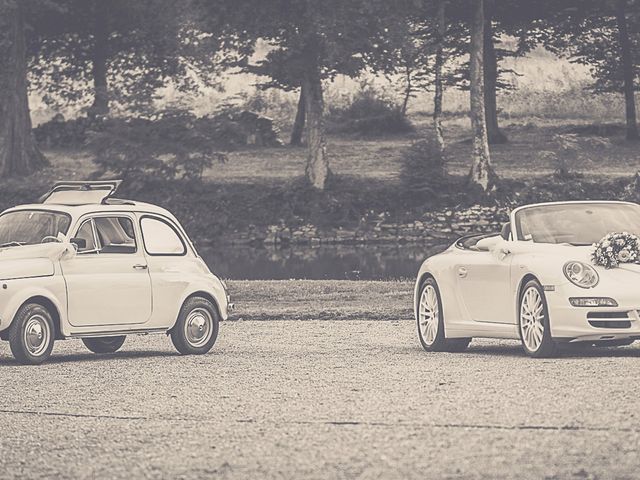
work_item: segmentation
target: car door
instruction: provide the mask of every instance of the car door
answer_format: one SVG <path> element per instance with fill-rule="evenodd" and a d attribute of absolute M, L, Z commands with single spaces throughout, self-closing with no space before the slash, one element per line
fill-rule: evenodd
<path fill-rule="evenodd" d="M 72 237 L 81 238 L 86 241 L 86 247 L 79 249 L 78 254 L 62 261 L 61 265 L 67 288 L 69 322 L 77 327 L 100 326 L 107 327 L 121 325 L 143 324 L 149 320 L 152 310 L 152 299 L 151 282 L 146 261 L 135 226 L 135 217 L 129 214 L 93 215 L 82 220 Z"/>
<path fill-rule="evenodd" d="M 459 297 L 468 313 L 470 320 L 481 322 L 506 323 L 513 323 L 514 314 L 510 300 L 510 267 L 512 260 L 512 254 L 496 253 L 488 251 L 467 251 L 464 255 L 460 255 L 461 261 L 454 266 L 456 278 L 456 284 Z"/>
<path fill-rule="evenodd" d="M 139 215 L 139 222 L 153 288 L 154 310 L 152 323 L 157 326 L 166 326 L 174 323 L 181 306 L 180 302 L 193 277 L 202 275 L 201 261 L 188 246 L 188 242 L 177 225 L 170 219 L 161 216 L 144 213 Z"/>

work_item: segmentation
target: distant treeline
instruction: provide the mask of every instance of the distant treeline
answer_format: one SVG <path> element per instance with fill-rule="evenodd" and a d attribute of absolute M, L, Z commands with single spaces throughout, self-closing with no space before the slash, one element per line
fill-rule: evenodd
<path fill-rule="evenodd" d="M 251 73 L 264 80 L 259 87 L 300 92 L 291 143 L 300 145 L 305 137 L 308 153 L 304 171 L 309 184 L 322 191 L 331 173 L 326 141 L 324 86 L 339 74 L 355 78 L 364 72 L 398 76 L 403 81 L 403 97 L 397 109 L 405 116 L 410 99 L 419 91 L 433 91 L 433 138 L 440 156 L 446 158 L 445 132 L 442 125 L 443 89 L 447 84 L 469 89 L 473 140 L 469 179 L 471 186 L 485 193 L 493 190 L 497 180 L 490 161 L 490 144 L 509 141 L 499 126 L 497 90 L 512 87 L 506 80 L 502 60 L 509 56 L 523 56 L 538 45 L 591 69 L 594 92 L 618 92 L 625 95 L 626 136 L 630 141 L 639 139 L 634 96 L 640 72 L 640 0 L 182 0 L 0 0 L 0 176 L 27 175 L 48 164 L 33 138 L 28 101 L 28 90 L 37 91 L 46 103 L 57 109 L 70 104 L 84 105 L 88 117 L 108 117 L 116 106 L 134 116 L 150 116 L 157 89 L 170 84 L 184 93 L 196 95 L 205 87 L 220 87 L 223 75 L 231 71 Z M 516 39 L 515 48 L 504 49 L 498 40 L 507 36 Z"/>

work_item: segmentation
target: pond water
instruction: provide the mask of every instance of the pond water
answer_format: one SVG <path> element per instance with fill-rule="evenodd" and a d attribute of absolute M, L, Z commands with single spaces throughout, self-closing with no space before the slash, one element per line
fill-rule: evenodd
<path fill-rule="evenodd" d="M 199 253 L 215 273 L 223 278 L 256 280 L 273 279 L 318 279 L 361 280 L 384 280 L 414 277 L 424 259 L 445 249 L 450 243 L 434 245 L 374 245 L 352 246 L 339 245 L 325 246 L 298 246 L 287 248 L 256 248 L 244 246 L 235 246 L 200 248 Z"/>

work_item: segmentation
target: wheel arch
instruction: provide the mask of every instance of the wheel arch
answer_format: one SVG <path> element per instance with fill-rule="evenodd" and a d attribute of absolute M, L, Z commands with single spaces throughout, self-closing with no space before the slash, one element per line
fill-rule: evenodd
<path fill-rule="evenodd" d="M 414 319 L 418 319 L 418 306 L 420 299 L 420 294 L 423 286 L 426 281 L 430 278 L 434 279 L 437 284 L 437 280 L 431 271 L 425 271 L 419 276 L 415 286 L 414 299 Z"/>
<path fill-rule="evenodd" d="M 64 338 L 61 327 L 61 316 L 59 308 L 53 300 L 46 296 L 41 294 L 37 294 L 31 296 L 20 303 L 15 309 L 8 328 L 2 331 L 3 340 L 9 331 L 9 327 L 14 321 L 17 314 L 22 307 L 30 303 L 34 303 L 42 306 L 51 314 L 54 325 L 55 333 L 55 339 L 59 340 Z"/>
<path fill-rule="evenodd" d="M 216 313 L 221 321 L 223 320 L 218 302 L 216 298 L 209 292 L 202 290 L 198 290 L 191 293 L 182 300 L 180 311 L 186 302 L 193 298 L 198 297 L 204 298 L 211 302 L 216 310 Z"/>
<path fill-rule="evenodd" d="M 514 312 L 516 323 L 517 325 L 519 321 L 520 298 L 521 300 L 522 291 L 524 287 L 529 281 L 534 280 L 542 285 L 540 280 L 534 273 L 528 272 L 530 273 L 525 274 L 519 282 L 516 291 L 516 295 L 514 301 Z"/>

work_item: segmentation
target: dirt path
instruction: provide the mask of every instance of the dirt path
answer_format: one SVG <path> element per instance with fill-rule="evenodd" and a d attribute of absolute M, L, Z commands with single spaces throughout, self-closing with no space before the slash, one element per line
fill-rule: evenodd
<path fill-rule="evenodd" d="M 475 341 L 465 354 L 428 354 L 419 349 L 412 322 L 336 321 L 239 321 L 223 324 L 217 347 L 207 356 L 183 357 L 175 355 L 167 338 L 157 336 L 128 339 L 124 351 L 106 359 L 89 354 L 78 341 L 58 342 L 51 362 L 40 367 L 19 367 L 13 363 L 6 343 L 0 344 L 0 478 L 23 478 L 375 478 L 510 477 L 527 478 L 637 478 L 640 461 L 636 451 L 640 442 L 639 385 L 640 348 L 632 347 L 538 362 L 524 357 L 514 342 Z"/>

